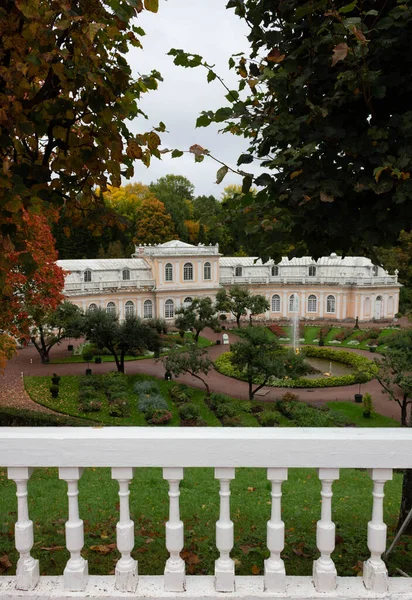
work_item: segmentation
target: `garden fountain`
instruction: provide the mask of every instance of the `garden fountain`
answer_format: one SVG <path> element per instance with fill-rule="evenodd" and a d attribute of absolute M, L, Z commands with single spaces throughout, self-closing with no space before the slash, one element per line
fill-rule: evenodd
<path fill-rule="evenodd" d="M 293 349 L 295 354 L 300 354 L 299 343 L 300 336 L 299 327 L 299 298 L 297 293 L 293 293 L 293 302 L 292 307 L 293 311 L 292 324 L 292 339 Z"/>

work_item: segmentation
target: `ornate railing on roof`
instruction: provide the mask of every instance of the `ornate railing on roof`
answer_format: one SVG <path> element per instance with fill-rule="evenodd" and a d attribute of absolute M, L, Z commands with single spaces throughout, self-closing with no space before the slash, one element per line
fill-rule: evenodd
<path fill-rule="evenodd" d="M 136 279 L 134 280 L 130 280 L 111 280 L 107 281 L 103 280 L 87 282 L 65 282 L 64 290 L 64 294 L 68 295 L 82 293 L 98 293 L 107 290 L 134 289 L 142 289 L 153 288 L 156 282 L 152 279 L 140 280 Z"/>
<path fill-rule="evenodd" d="M 213 599 L 226 592 L 226 597 L 262 599 L 273 596 L 284 599 L 372 599 L 411 600 L 412 582 L 409 578 L 389 577 L 382 555 L 386 547 L 386 526 L 383 519 L 384 485 L 390 479 L 394 468 L 412 468 L 412 429 L 355 429 L 339 428 L 259 429 L 167 428 L 110 427 L 101 429 L 81 428 L 0 428 L 0 461 L 17 487 L 17 520 L 15 528 L 15 542 L 19 556 L 16 576 L 0 575 L 0 597 L 4 600 L 31 598 L 46 600 L 72 598 L 142 598 Z M 270 557 L 264 561 L 264 576 L 237 577 L 231 553 L 234 543 L 234 526 L 230 516 L 230 484 L 238 467 L 265 468 L 271 489 L 266 542 Z M 179 495 L 185 467 L 212 467 L 220 485 L 220 515 L 216 525 L 216 559 L 214 576 L 185 576 L 185 564 L 180 555 L 184 545 L 184 525 L 180 518 Z M 82 554 L 84 542 L 83 522 L 79 513 L 78 484 L 84 468 L 108 467 L 112 468 L 112 478 L 118 481 L 120 502 L 117 529 L 117 547 L 119 554 L 114 575 L 88 575 L 88 565 Z M 371 518 L 365 531 L 370 557 L 363 565 L 363 577 L 339 577 L 332 557 L 335 547 L 335 529 L 332 510 L 332 485 L 339 477 L 339 470 L 348 468 L 368 469 L 373 483 Z M 317 467 L 321 487 L 316 539 L 319 557 L 313 562 L 313 577 L 294 577 L 287 574 L 281 555 L 284 547 L 285 531 L 281 510 L 282 484 L 288 478 L 288 468 Z M 163 576 L 138 575 L 137 561 L 132 558 L 135 533 L 129 510 L 129 486 L 137 468 L 163 467 L 163 478 L 169 483 L 169 519 L 165 526 L 165 543 L 169 554 Z M 40 576 L 40 563 L 31 555 L 34 544 L 34 528 L 29 516 L 28 482 L 34 468 L 58 467 L 59 478 L 67 482 L 68 514 L 66 525 L 66 545 L 69 557 L 63 575 L 54 577 Z M 255 498 L 264 507 L 264 498 Z"/>
<path fill-rule="evenodd" d="M 284 275 L 274 276 L 269 275 L 249 276 L 220 276 L 219 280 L 221 285 L 231 285 L 262 284 L 290 284 L 321 285 L 372 286 L 393 285 L 398 283 L 397 276 L 374 277 L 348 276 L 343 274 L 331 276 L 315 276 L 317 277 Z"/>

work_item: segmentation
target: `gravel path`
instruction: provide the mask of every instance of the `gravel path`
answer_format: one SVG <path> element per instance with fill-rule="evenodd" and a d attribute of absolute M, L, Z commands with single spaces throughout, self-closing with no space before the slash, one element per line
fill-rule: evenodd
<path fill-rule="evenodd" d="M 18 353 L 8 364 L 6 368 L 5 376 L 0 376 L 0 406 L 11 406 L 52 413 L 52 411 L 33 402 L 23 388 L 22 375 L 45 376 L 51 376 L 54 371 L 60 375 L 77 375 L 85 373 L 85 363 L 59 364 L 42 364 L 38 354 L 34 347 L 29 346 Z M 271 402 L 281 397 L 285 392 L 292 391 L 299 395 L 300 400 L 314 404 L 338 401 L 354 401 L 354 395 L 360 387 L 356 384 L 351 386 L 292 390 L 288 388 L 263 388 L 256 398 L 260 401 Z M 246 383 L 225 376 L 212 369 L 208 377 L 208 383 L 212 392 L 218 392 L 242 399 L 248 399 L 248 387 Z M 394 402 L 389 400 L 386 394 L 382 394 L 381 387 L 378 381 L 374 380 L 362 385 L 362 393 L 369 392 L 372 396 L 375 408 L 378 413 L 400 421 L 400 407 Z M 143 373 L 160 378 L 164 378 L 164 368 L 161 362 L 151 359 L 125 362 L 126 374 Z M 229 345 L 212 345 L 207 351 L 212 360 L 216 359 L 220 354 L 229 350 Z M 65 341 L 59 346 L 53 349 L 51 355 L 53 359 L 68 357 L 67 345 Z M 197 388 L 204 389 L 203 383 L 189 375 L 180 376 L 178 381 Z M 103 363 L 99 365 L 92 364 L 93 373 L 103 373 L 113 371 L 115 367 L 114 363 Z M 201 334 L 213 342 L 222 337 L 211 330 L 206 330 Z M 376 358 L 376 354 L 360 350 L 352 349 L 348 351 L 362 354 L 372 359 Z M 229 333 L 229 341 L 233 343 L 239 339 L 236 335 Z"/>

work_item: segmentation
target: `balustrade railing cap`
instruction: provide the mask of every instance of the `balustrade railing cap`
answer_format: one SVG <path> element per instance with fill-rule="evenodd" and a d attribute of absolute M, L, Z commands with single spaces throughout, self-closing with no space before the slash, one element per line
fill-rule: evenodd
<path fill-rule="evenodd" d="M 400 428 L 353 429 L 345 428 L 307 428 L 285 429 L 226 428 L 221 430 L 212 428 L 192 428 L 188 430 L 177 428 L 162 429 L 132 427 L 98 428 L 0 428 L 0 448 L 1 464 L 6 467 L 19 466 L 41 467 L 58 466 L 102 467 L 106 466 L 163 467 L 273 467 L 412 468 L 412 430 Z"/>

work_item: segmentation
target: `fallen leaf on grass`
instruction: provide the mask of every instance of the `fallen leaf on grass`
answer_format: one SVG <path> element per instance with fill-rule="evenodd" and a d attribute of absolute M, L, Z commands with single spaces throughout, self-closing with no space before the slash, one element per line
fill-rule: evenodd
<path fill-rule="evenodd" d="M 247 545 L 241 545 L 239 546 L 242 552 L 246 555 L 249 553 L 252 547 L 253 546 Z"/>
<path fill-rule="evenodd" d="M 248 487 L 247 490 L 248 492 L 252 492 L 256 491 L 256 488 L 254 487 Z"/>
<path fill-rule="evenodd" d="M 116 544 L 112 543 L 114 544 L 102 545 L 96 545 L 90 546 L 90 550 L 103 555 L 106 555 L 113 551 L 116 547 Z"/>
<path fill-rule="evenodd" d="M 252 574 L 257 575 L 260 573 L 260 569 L 259 566 L 255 565 L 253 565 L 251 570 L 252 572 Z"/>
<path fill-rule="evenodd" d="M 12 566 L 12 564 L 7 555 L 2 555 L 4 556 L 0 557 L 0 573 L 2 573 Z"/>
<path fill-rule="evenodd" d="M 60 550 L 65 549 L 65 546 L 61 545 L 62 546 L 53 546 L 49 547 L 41 546 L 40 549 L 46 551 L 56 551 Z"/>

